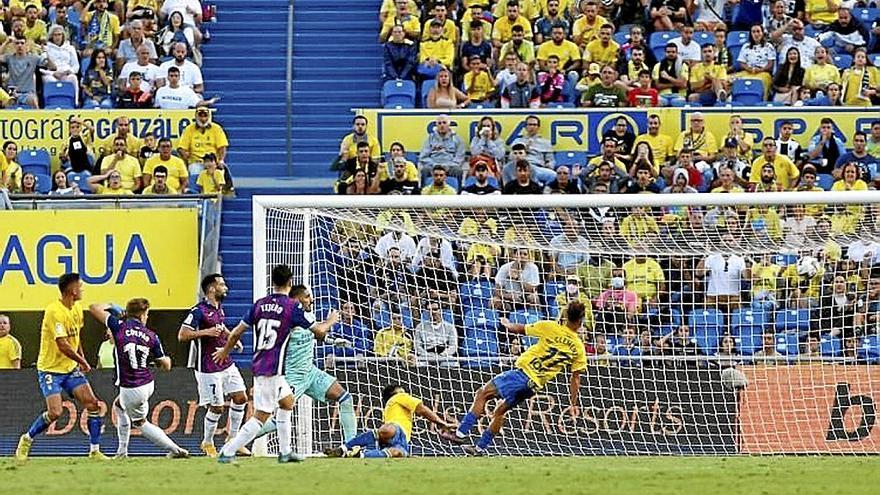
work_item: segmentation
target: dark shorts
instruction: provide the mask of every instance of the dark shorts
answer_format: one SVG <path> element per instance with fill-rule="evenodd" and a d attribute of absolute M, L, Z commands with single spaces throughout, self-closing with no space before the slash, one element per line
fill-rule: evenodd
<path fill-rule="evenodd" d="M 501 397 L 503 398 L 509 409 L 511 409 L 527 399 L 535 395 L 533 385 L 529 377 L 521 369 L 513 369 L 500 374 L 493 378 L 492 382 Z"/>
<path fill-rule="evenodd" d="M 88 381 L 81 371 L 75 370 L 68 373 L 57 373 L 38 371 L 38 378 L 41 391 L 43 396 L 47 398 L 52 395 L 59 394 L 63 391 L 72 396 L 75 389 L 83 385 L 88 385 Z"/>

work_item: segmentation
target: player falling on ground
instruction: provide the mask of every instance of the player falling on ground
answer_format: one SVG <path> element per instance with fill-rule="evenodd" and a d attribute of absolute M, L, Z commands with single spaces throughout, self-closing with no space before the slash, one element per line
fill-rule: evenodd
<path fill-rule="evenodd" d="M 256 301 L 250 310 L 232 332 L 224 347 L 213 354 L 215 362 L 224 362 L 241 336 L 250 327 L 254 327 L 255 331 L 252 371 L 254 376 L 254 416 L 249 419 L 234 438 L 225 444 L 218 458 L 221 463 L 234 462 L 236 451 L 253 440 L 274 411 L 279 441 L 279 454 L 278 461 L 282 463 L 303 461 L 303 457 L 293 453 L 291 446 L 291 417 L 294 404 L 294 396 L 284 376 L 285 358 L 292 330 L 299 327 L 311 330 L 318 339 L 324 339 L 329 329 L 338 321 L 338 312 L 332 311 L 325 322 L 316 323 L 313 316 L 306 312 L 302 304 L 288 297 L 292 286 L 292 273 L 288 265 L 276 265 L 272 271 L 273 293 Z"/>
<path fill-rule="evenodd" d="M 227 395 L 232 399 L 229 408 L 229 427 L 227 442 L 238 432 L 244 415 L 247 403 L 246 387 L 239 371 L 230 358 L 216 364 L 212 358 L 212 353 L 226 345 L 229 333 L 225 325 L 225 314 L 221 303 L 228 294 L 228 288 L 222 275 L 216 273 L 205 276 L 201 282 L 201 289 L 205 298 L 192 308 L 179 329 L 178 338 L 179 342 L 190 342 L 188 367 L 193 368 L 198 387 L 199 406 L 207 406 L 204 419 L 204 435 L 201 445 L 202 451 L 209 457 L 217 457 L 214 437 L 218 423 L 224 409 Z M 249 455 L 245 448 L 238 455 Z"/>
<path fill-rule="evenodd" d="M 127 303 L 124 315 L 118 317 L 110 312 L 112 305 L 106 304 L 91 304 L 89 310 L 93 317 L 104 324 L 113 335 L 116 376 L 116 384 L 119 388 L 119 394 L 112 405 L 117 419 L 118 442 L 117 459 L 128 458 L 128 447 L 132 424 L 140 430 L 143 436 L 168 453 L 169 458 L 188 458 L 190 453 L 172 441 L 162 429 L 146 420 L 149 407 L 149 400 L 154 390 L 154 376 L 148 365 L 149 361 L 154 361 L 157 367 L 164 370 L 171 370 L 171 358 L 165 355 L 162 345 L 156 333 L 146 326 L 149 312 L 149 303 L 146 299 L 134 298 Z"/>
<path fill-rule="evenodd" d="M 58 284 L 62 299 L 50 303 L 45 309 L 41 329 L 40 349 L 37 362 L 38 378 L 41 391 L 46 400 L 47 410 L 39 415 L 19 440 L 15 455 L 18 460 L 27 460 L 34 437 L 46 430 L 62 413 L 62 391 L 71 395 L 88 411 L 89 457 L 98 460 L 108 459 L 100 450 L 100 438 L 102 427 L 102 419 L 98 400 L 84 374 L 92 369 L 84 357 L 81 346 L 80 337 L 84 322 L 83 311 L 80 301 L 82 297 L 82 281 L 77 273 L 68 273 L 60 276 Z"/>
<path fill-rule="evenodd" d="M 382 426 L 376 430 L 368 430 L 335 448 L 326 449 L 324 453 L 329 457 L 393 458 L 409 456 L 409 441 L 411 437 L 414 418 L 419 415 L 440 427 L 442 431 L 452 431 L 456 425 L 448 423 L 438 416 L 436 412 L 423 404 L 422 400 L 408 394 L 404 388 L 397 384 L 392 384 L 385 387 L 382 392 L 382 397 L 384 406 Z"/>
<path fill-rule="evenodd" d="M 573 417 L 579 416 L 578 398 L 580 385 L 580 372 L 586 369 L 585 348 L 578 334 L 585 314 L 585 307 L 582 302 L 575 300 L 567 304 L 565 326 L 550 320 L 539 321 L 533 324 L 525 325 L 510 322 L 507 318 L 502 318 L 501 323 L 511 333 L 537 337 L 539 341 L 527 349 L 515 362 L 515 369 L 499 374 L 477 391 L 472 407 L 462 420 L 452 439 L 458 443 L 464 443 L 471 430 L 485 413 L 486 401 L 499 396 L 503 399 L 495 408 L 491 422 L 475 446 L 468 445 L 464 447 L 467 453 L 473 455 L 485 455 L 494 438 L 501 430 L 506 413 L 533 395 L 567 367 L 571 367 L 570 392 L 570 410 Z"/>
<path fill-rule="evenodd" d="M 319 402 L 338 402 L 340 419 L 344 441 L 351 440 L 356 434 L 357 423 L 351 394 L 343 388 L 335 378 L 314 365 L 314 347 L 315 333 L 309 329 L 298 327 L 291 332 L 290 339 L 285 358 L 285 378 L 295 395 L 295 400 L 299 400 L 300 396 L 306 395 Z M 290 297 L 301 304 L 305 312 L 311 313 L 313 309 L 313 298 L 309 289 L 303 285 L 296 285 L 291 290 Z M 257 437 L 262 436 L 277 429 L 274 419 L 269 419 Z M 347 345 L 345 339 L 335 339 L 327 336 L 325 343 L 340 345 Z"/>

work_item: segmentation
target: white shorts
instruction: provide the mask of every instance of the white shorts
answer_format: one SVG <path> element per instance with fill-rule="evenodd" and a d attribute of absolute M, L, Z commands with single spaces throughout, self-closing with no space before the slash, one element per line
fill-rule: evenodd
<path fill-rule="evenodd" d="M 279 401 L 285 397 L 293 395 L 289 385 L 283 376 L 255 376 L 254 380 L 253 395 L 254 393 L 253 404 L 255 410 L 269 413 L 273 413 L 278 407 Z"/>
<path fill-rule="evenodd" d="M 148 402 L 154 390 L 154 382 L 149 383 L 135 388 L 126 388 L 120 387 L 118 400 L 121 408 L 125 411 L 132 421 L 138 421 L 146 419 L 149 407 Z"/>
<path fill-rule="evenodd" d="M 235 364 L 223 371 L 214 373 L 203 373 L 196 370 L 195 375 L 198 386 L 199 398 L 199 405 L 221 406 L 225 404 L 225 396 L 238 392 L 243 392 L 247 390 L 243 379 Z"/>

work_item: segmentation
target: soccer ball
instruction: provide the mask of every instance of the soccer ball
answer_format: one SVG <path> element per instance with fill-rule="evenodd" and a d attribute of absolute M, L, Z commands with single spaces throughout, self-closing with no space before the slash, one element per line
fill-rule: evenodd
<path fill-rule="evenodd" d="M 724 389 L 733 391 L 736 390 L 744 390 L 748 385 L 748 381 L 745 375 L 740 371 L 735 368 L 725 368 L 721 374 L 721 382 Z"/>
<path fill-rule="evenodd" d="M 821 263 L 815 258 L 811 256 L 803 256 L 797 263 L 797 273 L 802 276 L 806 276 L 811 278 L 817 274 L 821 268 Z"/>

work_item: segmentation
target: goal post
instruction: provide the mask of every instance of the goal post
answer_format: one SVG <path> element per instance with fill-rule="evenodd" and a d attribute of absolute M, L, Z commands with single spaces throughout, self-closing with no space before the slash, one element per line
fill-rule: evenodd
<path fill-rule="evenodd" d="M 478 388 L 514 363 L 536 340 L 509 334 L 499 323 L 502 317 L 527 325 L 539 320 L 562 321 L 568 300 L 579 299 L 589 307 L 580 335 L 589 356 L 579 395 L 580 416 L 571 415 L 567 371 L 511 413 L 493 449 L 505 455 L 729 455 L 733 454 L 880 453 L 880 427 L 875 426 L 880 387 L 880 191 L 735 194 L 682 194 L 483 196 L 253 196 L 254 296 L 267 293 L 272 265 L 290 264 L 296 282 L 310 286 L 318 319 L 338 309 L 343 321 L 331 332 L 349 343 L 345 348 L 316 344 L 316 362 L 354 395 L 359 430 L 381 425 L 381 389 L 398 383 L 453 422 L 462 417 Z M 304 396 L 297 404 L 294 438 L 297 451 L 311 456 L 342 442 L 337 407 Z M 443 442 L 429 424 L 418 420 L 410 443 L 414 455 L 458 455 L 460 450 Z M 271 455 L 278 445 L 271 436 L 254 451 Z"/>

